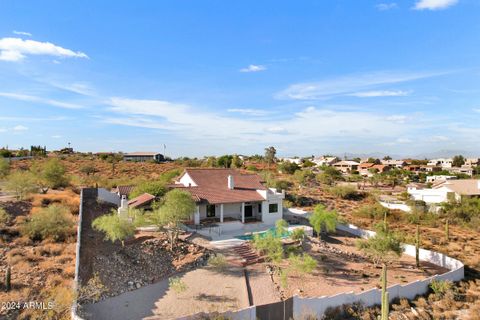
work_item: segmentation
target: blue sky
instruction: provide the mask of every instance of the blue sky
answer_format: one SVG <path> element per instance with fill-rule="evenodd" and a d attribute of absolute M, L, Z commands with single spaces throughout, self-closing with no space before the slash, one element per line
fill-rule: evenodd
<path fill-rule="evenodd" d="M 164 143 L 170 156 L 198 156 L 231 153 L 247 154 L 262 153 L 265 146 L 275 145 L 280 155 L 304 155 L 347 152 L 358 153 L 378 152 L 407 155 L 444 150 L 478 151 L 480 140 L 480 3 L 476 0 L 409 0 L 393 2 L 371 1 L 190 1 L 41 1 L 1 1 L 0 6 L 0 144 L 16 148 L 39 144 L 51 149 L 63 148 L 70 141 L 75 149 L 85 151 L 163 151 Z"/>

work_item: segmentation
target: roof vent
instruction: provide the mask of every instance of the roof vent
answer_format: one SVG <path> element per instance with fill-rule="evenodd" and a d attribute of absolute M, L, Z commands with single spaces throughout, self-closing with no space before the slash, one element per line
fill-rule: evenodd
<path fill-rule="evenodd" d="M 234 183 L 234 179 L 232 175 L 229 175 L 227 179 L 227 181 L 228 189 L 233 190 L 235 187 Z"/>

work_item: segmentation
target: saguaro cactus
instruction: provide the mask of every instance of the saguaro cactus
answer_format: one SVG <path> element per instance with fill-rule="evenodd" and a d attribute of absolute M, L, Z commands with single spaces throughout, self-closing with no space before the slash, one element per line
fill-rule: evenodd
<path fill-rule="evenodd" d="M 449 240 L 449 219 L 446 219 L 445 226 L 445 236 L 447 243 Z"/>
<path fill-rule="evenodd" d="M 389 308 L 389 298 L 387 288 L 387 267 L 385 263 L 384 262 L 382 269 L 382 286 L 381 307 L 381 320 L 388 320 Z"/>
<path fill-rule="evenodd" d="M 420 236 L 419 225 L 417 225 L 416 228 L 415 246 L 416 262 L 416 267 L 419 268 L 420 266 L 419 252 L 420 246 Z"/>
<path fill-rule="evenodd" d="M 6 270 L 5 279 L 5 287 L 6 291 L 10 291 L 11 287 L 11 268 L 9 265 Z"/>

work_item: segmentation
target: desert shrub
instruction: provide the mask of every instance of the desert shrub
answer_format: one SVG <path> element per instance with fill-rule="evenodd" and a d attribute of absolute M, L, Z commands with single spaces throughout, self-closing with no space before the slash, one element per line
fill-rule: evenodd
<path fill-rule="evenodd" d="M 10 170 L 10 166 L 9 162 L 2 157 L 0 155 L 0 178 L 3 178 L 7 176 Z"/>
<path fill-rule="evenodd" d="M 64 166 L 63 166 L 58 159 L 53 158 L 49 160 L 35 171 L 39 179 L 43 181 L 46 186 L 54 189 L 67 186 L 69 182 L 66 174 L 66 170 Z"/>
<path fill-rule="evenodd" d="M 353 215 L 358 217 L 374 219 L 383 219 L 385 214 L 389 214 L 389 209 L 384 207 L 380 204 L 378 203 L 374 203 L 376 204 L 368 204 L 361 207 L 353 212 Z"/>
<path fill-rule="evenodd" d="M 323 167 L 322 172 L 316 176 L 317 181 L 320 183 L 328 185 L 332 185 L 336 182 L 334 181 L 339 181 L 343 179 L 342 174 L 342 173 L 333 167 Z"/>
<path fill-rule="evenodd" d="M 0 226 L 2 226 L 6 225 L 9 221 L 10 219 L 10 215 L 7 213 L 5 209 L 1 208 L 0 209 Z"/>
<path fill-rule="evenodd" d="M 249 165 L 245 168 L 249 171 L 257 172 L 258 170 L 259 169 L 255 166 L 253 165 Z"/>
<path fill-rule="evenodd" d="M 53 204 L 46 208 L 40 209 L 38 213 L 34 214 L 24 225 L 21 231 L 32 240 L 42 240 L 47 238 L 51 238 L 56 241 L 62 241 L 74 233 L 74 222 L 73 222 L 68 208 L 60 205 Z"/>
<path fill-rule="evenodd" d="M 297 228 L 293 230 L 291 234 L 291 239 L 297 241 L 302 241 L 305 237 L 305 232 L 303 228 Z"/>
<path fill-rule="evenodd" d="M 330 211 L 326 209 L 324 205 L 318 204 L 315 208 L 313 214 L 309 218 L 309 222 L 310 224 L 316 232 L 320 238 L 321 233 L 334 232 L 336 231 L 336 227 L 338 220 L 338 215 L 336 211 Z"/>
<path fill-rule="evenodd" d="M 277 188 L 279 190 L 286 190 L 290 189 L 293 185 L 294 184 L 286 180 L 279 180 L 275 182 L 275 188 Z"/>
<path fill-rule="evenodd" d="M 172 170 L 167 171 L 163 173 L 162 173 L 159 179 L 160 181 L 165 183 L 166 184 L 170 183 L 174 178 L 178 177 L 181 173 L 180 169 L 174 169 Z"/>
<path fill-rule="evenodd" d="M 318 264 L 317 260 L 314 259 L 314 258 L 307 254 L 302 254 L 304 255 L 291 255 L 288 259 L 290 267 L 294 271 L 299 273 L 304 274 L 312 273 L 316 268 Z"/>
<path fill-rule="evenodd" d="M 139 184 L 134 188 L 129 196 L 131 200 L 132 199 L 142 194 L 147 193 L 157 197 L 161 197 L 166 193 L 167 189 L 165 185 L 165 182 L 161 181 L 146 181 Z"/>
<path fill-rule="evenodd" d="M 294 172 L 294 177 L 297 182 L 302 185 L 311 181 L 315 179 L 315 174 L 310 170 L 298 170 Z"/>
<path fill-rule="evenodd" d="M 335 196 L 339 198 L 346 199 L 356 199 L 359 195 L 359 194 L 356 188 L 352 186 L 336 186 L 328 189 L 329 192 Z"/>
<path fill-rule="evenodd" d="M 177 293 L 181 293 L 187 290 L 188 287 L 187 286 L 182 280 L 180 277 L 172 277 L 168 279 L 169 283 L 169 287 Z"/>
<path fill-rule="evenodd" d="M 95 302 L 99 301 L 103 294 L 109 290 L 106 287 L 102 282 L 100 277 L 98 273 L 94 273 L 92 277 L 88 280 L 87 284 L 79 288 L 79 302 Z"/>
<path fill-rule="evenodd" d="M 222 271 L 226 269 L 228 265 L 228 263 L 224 255 L 222 254 L 218 254 L 211 256 L 208 260 L 208 264 L 212 266 L 214 269 L 218 271 Z"/>
<path fill-rule="evenodd" d="M 296 171 L 300 169 L 299 165 L 293 162 L 283 162 L 278 165 L 278 170 L 283 173 L 288 174 L 294 174 L 295 172 Z"/>
<path fill-rule="evenodd" d="M 446 280 L 447 281 L 433 279 L 429 286 L 437 297 L 442 297 L 447 293 L 452 290 L 453 286 L 453 282 Z"/>

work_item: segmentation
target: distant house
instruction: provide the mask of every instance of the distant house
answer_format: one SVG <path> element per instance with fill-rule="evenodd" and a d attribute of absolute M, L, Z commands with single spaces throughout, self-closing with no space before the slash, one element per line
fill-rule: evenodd
<path fill-rule="evenodd" d="M 165 161 L 165 159 L 163 155 L 159 153 L 151 152 L 136 152 L 132 153 L 127 153 L 123 155 L 124 162 L 125 161 L 144 162 L 149 161 L 153 161 L 160 162 Z"/>
<path fill-rule="evenodd" d="M 273 188 L 269 188 L 264 185 L 261 177 L 256 174 L 245 174 L 233 169 L 186 169 L 173 187 L 180 188 L 190 193 L 196 204 L 196 211 L 192 218 L 193 224 L 197 225 L 213 223 L 218 224 L 225 230 L 232 230 L 241 229 L 244 224 L 250 222 L 262 223 L 268 225 L 274 225 L 277 220 L 282 219 L 283 211 L 283 206 L 282 202 L 285 196 L 285 192 L 280 192 Z"/>
<path fill-rule="evenodd" d="M 279 158 L 280 161 L 283 162 L 296 163 L 294 164 L 301 165 L 302 163 L 302 159 L 300 158 L 291 158 L 285 157 L 283 158 Z"/>
<path fill-rule="evenodd" d="M 391 167 L 387 165 L 379 164 L 364 162 L 359 165 L 358 168 L 360 175 L 369 177 L 373 175 L 375 173 L 383 173 L 388 171 L 392 168 Z"/>
<path fill-rule="evenodd" d="M 453 167 L 446 169 L 452 174 L 465 174 L 471 176 L 473 176 L 474 169 L 469 165 L 464 165 L 460 167 Z"/>
<path fill-rule="evenodd" d="M 406 166 L 407 164 L 407 162 L 403 160 L 383 160 L 382 159 L 381 164 L 392 167 L 398 168 L 402 168 Z"/>
<path fill-rule="evenodd" d="M 426 179 L 426 183 L 432 183 L 441 181 L 450 180 L 456 179 L 456 176 L 442 175 L 433 175 L 431 176 L 427 176 Z"/>
<path fill-rule="evenodd" d="M 429 166 L 439 166 L 443 168 L 451 168 L 453 164 L 453 159 L 451 158 L 440 158 L 436 159 L 432 159 L 426 164 Z"/>
<path fill-rule="evenodd" d="M 478 158 L 468 158 L 466 159 L 465 160 L 465 165 L 471 166 L 474 167 L 479 165 L 480 163 L 480 159 Z"/>
<path fill-rule="evenodd" d="M 336 163 L 333 164 L 333 168 L 334 166 L 335 168 L 343 173 L 350 173 L 350 172 L 358 170 L 359 165 L 361 164 L 357 163 L 359 162 L 353 161 L 343 160 L 345 161 L 340 161 Z"/>
<path fill-rule="evenodd" d="M 428 204 L 436 204 L 449 201 L 450 200 L 456 200 L 458 201 L 466 197 L 480 197 L 480 180 L 474 179 L 466 179 L 464 180 L 449 180 L 441 181 L 433 185 L 432 188 L 424 188 L 418 190 L 416 186 L 408 186 L 407 191 L 414 200 L 419 200 L 424 201 Z"/>
<path fill-rule="evenodd" d="M 340 160 L 336 157 L 320 156 L 322 157 L 317 157 L 313 158 L 312 162 L 316 164 L 318 166 L 331 166 L 335 163 L 339 161 Z"/>

